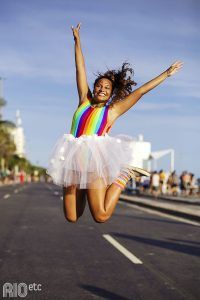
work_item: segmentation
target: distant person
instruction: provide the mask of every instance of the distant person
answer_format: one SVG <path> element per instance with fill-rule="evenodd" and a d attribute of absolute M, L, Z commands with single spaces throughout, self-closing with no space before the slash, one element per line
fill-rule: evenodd
<path fill-rule="evenodd" d="M 186 188 L 186 195 L 189 195 L 190 191 L 191 181 L 191 177 L 190 173 L 186 172 L 184 176 L 184 184 Z"/>
<path fill-rule="evenodd" d="M 87 197 L 91 213 L 95 221 L 100 223 L 104 222 L 110 218 L 115 208 L 121 193 L 125 188 L 128 181 L 142 175 L 149 176 L 149 172 L 132 166 L 132 154 L 128 143 L 125 139 L 108 135 L 108 133 L 116 120 L 133 107 L 138 101 L 144 95 L 181 69 L 183 63 L 178 60 L 159 75 L 133 91 L 132 90 L 136 83 L 132 78 L 134 71 L 127 62 L 123 63 L 121 68 L 117 70 L 108 70 L 104 73 L 98 73 L 91 92 L 88 84 L 83 54 L 82 54 L 80 37 L 79 33 L 80 27 L 80 22 L 75 29 L 71 26 L 75 43 L 76 78 L 79 97 L 79 101 L 78 106 L 73 116 L 70 133 L 63 135 L 57 142 L 52 154 L 47 172 L 52 178 L 54 183 L 63 187 L 63 196 L 64 212 L 65 216 L 68 221 L 75 222 L 83 213 Z"/>
<path fill-rule="evenodd" d="M 188 194 L 192 195 L 196 194 L 194 193 L 198 191 L 198 187 L 195 176 L 193 173 L 190 173 L 190 193 Z"/>
<path fill-rule="evenodd" d="M 182 194 L 186 196 L 189 195 L 190 189 L 190 174 L 186 171 L 182 172 L 182 173 L 180 177 L 181 185 Z"/>
<path fill-rule="evenodd" d="M 171 191 L 172 195 L 176 196 L 178 195 L 179 181 L 178 174 L 177 176 L 176 171 L 173 171 L 171 175 L 171 180 L 172 178 L 171 183 Z"/>
<path fill-rule="evenodd" d="M 181 192 L 183 195 L 184 190 L 184 186 L 183 179 L 184 172 L 182 172 L 180 176 L 180 186 Z"/>
<path fill-rule="evenodd" d="M 154 171 L 152 175 L 151 186 L 152 184 L 152 194 L 157 197 L 160 193 L 160 177 L 158 173 L 156 172 L 158 171 Z"/>
<path fill-rule="evenodd" d="M 163 185 L 165 181 L 166 176 L 165 172 L 161 169 L 159 173 L 160 181 L 160 193 L 164 194 L 163 193 Z"/>
<path fill-rule="evenodd" d="M 147 193 L 149 191 L 150 185 L 150 178 L 148 177 L 141 177 L 138 179 L 140 184 L 139 185 L 139 192 L 142 193 Z"/>
<path fill-rule="evenodd" d="M 146 179 L 143 179 L 143 184 L 142 182 L 143 186 L 143 192 L 147 193 L 150 187 L 150 179 L 145 177 L 144 178 Z"/>
<path fill-rule="evenodd" d="M 23 184 L 25 180 L 25 173 L 22 169 L 20 172 L 19 179 L 20 177 L 20 183 Z"/>
<path fill-rule="evenodd" d="M 200 195 L 200 178 L 197 178 L 196 183 L 197 181 L 197 194 Z"/>

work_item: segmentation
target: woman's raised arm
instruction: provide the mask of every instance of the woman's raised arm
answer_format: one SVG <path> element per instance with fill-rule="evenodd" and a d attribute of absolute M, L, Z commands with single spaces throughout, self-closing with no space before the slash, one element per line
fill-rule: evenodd
<path fill-rule="evenodd" d="M 82 53 L 81 44 L 79 32 L 81 23 L 79 23 L 76 28 L 73 28 L 73 26 L 71 26 L 73 33 L 75 44 L 75 56 L 76 72 L 76 76 L 77 86 L 79 97 L 79 104 L 83 103 L 86 99 L 86 97 L 91 97 L 91 92 L 88 85 L 87 81 L 87 77 L 86 72 L 84 58 Z"/>
<path fill-rule="evenodd" d="M 158 76 L 151 80 L 132 92 L 121 101 L 114 103 L 113 107 L 113 111 L 115 115 L 116 119 L 118 117 L 124 113 L 132 107 L 143 95 L 151 90 L 160 84 L 168 77 L 176 73 L 183 65 L 183 63 L 179 61 L 174 62 L 169 68 Z"/>

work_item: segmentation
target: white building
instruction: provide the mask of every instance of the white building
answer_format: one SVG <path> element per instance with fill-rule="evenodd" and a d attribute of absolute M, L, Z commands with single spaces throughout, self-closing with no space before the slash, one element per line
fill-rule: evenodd
<path fill-rule="evenodd" d="M 6 128 L 12 137 L 16 147 L 16 151 L 15 154 L 16 154 L 20 157 L 25 157 L 25 139 L 23 127 L 22 126 L 21 127 L 22 123 L 19 110 L 17 110 L 16 113 L 16 124 L 12 123 L 14 122 L 7 121 L 3 121 L 3 123 Z M 3 81 L 6 79 L 2 77 L 0 77 L 0 96 L 1 102 L 5 104 L 6 103 L 4 99 L 3 92 Z M 0 111 L 0 121 L 1 119 L 1 113 Z"/>
<path fill-rule="evenodd" d="M 24 131 L 22 125 L 22 123 L 20 115 L 20 111 L 18 109 L 16 112 L 16 127 L 14 128 L 12 128 L 11 132 L 10 132 L 16 146 L 16 151 L 15 153 L 20 157 L 25 157 L 25 140 Z"/>
<path fill-rule="evenodd" d="M 169 169 L 171 172 L 174 171 L 174 151 L 175 150 L 171 149 L 162 150 L 154 152 L 151 151 L 151 143 L 146 141 L 145 142 L 142 134 L 140 134 L 137 138 L 127 137 L 127 138 L 130 142 L 130 147 L 132 150 L 132 160 L 131 165 L 135 166 L 136 167 L 147 169 L 148 171 L 152 171 L 152 170 L 157 168 L 157 160 L 167 155 L 170 155 L 170 164 Z"/>
<path fill-rule="evenodd" d="M 148 169 L 148 167 L 146 164 L 147 160 L 148 160 L 151 153 L 151 143 L 149 142 L 144 141 L 143 135 L 140 134 L 137 139 L 132 139 L 131 143 L 130 141 L 130 146 L 132 150 L 132 160 L 131 164 L 136 167 L 138 167 Z"/>

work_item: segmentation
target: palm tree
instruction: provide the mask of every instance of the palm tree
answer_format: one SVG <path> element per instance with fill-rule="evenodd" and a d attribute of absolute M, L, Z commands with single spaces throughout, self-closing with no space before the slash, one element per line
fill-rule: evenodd
<path fill-rule="evenodd" d="M 16 147 L 13 140 L 11 139 L 10 135 L 6 129 L 0 126 L 0 157 L 6 157 L 4 158 L 11 156 L 9 155 L 13 155 L 16 150 Z"/>
<path fill-rule="evenodd" d="M 3 97 L 0 97 L 0 121 L 2 119 L 1 108 L 6 105 L 7 102 L 6 101 Z"/>
<path fill-rule="evenodd" d="M 8 159 L 10 156 L 14 155 L 15 151 L 16 151 L 16 147 L 14 142 L 11 137 L 10 132 L 9 134 L 8 130 L 3 123 L 6 121 L 0 121 L 0 169 L 4 169 L 5 165 L 5 163 Z"/>

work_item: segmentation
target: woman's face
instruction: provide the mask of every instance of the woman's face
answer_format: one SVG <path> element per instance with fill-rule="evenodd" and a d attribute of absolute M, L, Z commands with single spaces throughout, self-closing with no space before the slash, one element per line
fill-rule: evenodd
<path fill-rule="evenodd" d="M 112 92 L 112 83 L 109 79 L 105 78 L 101 78 L 103 79 L 98 80 L 96 84 L 95 85 L 93 93 L 94 93 L 94 100 L 95 100 L 100 103 L 101 102 L 103 102 L 108 101 L 111 96 Z"/>

